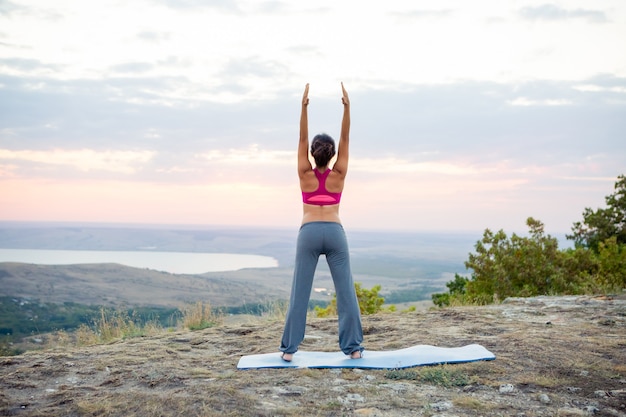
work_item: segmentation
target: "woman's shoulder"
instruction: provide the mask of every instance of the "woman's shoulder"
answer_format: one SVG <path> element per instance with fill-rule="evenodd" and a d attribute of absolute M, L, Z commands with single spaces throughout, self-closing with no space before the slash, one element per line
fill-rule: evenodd
<path fill-rule="evenodd" d="M 330 172 L 328 176 L 328 178 L 338 179 L 342 180 L 345 179 L 345 175 L 346 176 L 344 171 L 336 170 L 338 169 L 333 168 Z"/>

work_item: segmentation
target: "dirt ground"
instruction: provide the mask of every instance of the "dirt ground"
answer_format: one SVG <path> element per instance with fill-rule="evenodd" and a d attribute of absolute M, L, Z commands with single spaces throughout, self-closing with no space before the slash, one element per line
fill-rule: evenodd
<path fill-rule="evenodd" d="M 504 304 L 481 307 L 461 307 L 400 313 L 386 313 L 363 317 L 366 350 L 391 350 L 421 344 L 454 347 L 475 343 L 481 344 L 496 355 L 495 361 L 394 370 L 273 369 L 267 370 L 237 370 L 236 365 L 242 355 L 277 351 L 283 324 L 281 320 L 260 318 L 242 322 L 229 322 L 198 332 L 170 332 L 90 347 L 58 347 L 0 359 L 0 416 L 391 416 L 626 416 L 626 297 L 617 297 L 544 297 L 506 300 Z M 338 351 L 336 319 L 311 318 L 302 350 Z"/>

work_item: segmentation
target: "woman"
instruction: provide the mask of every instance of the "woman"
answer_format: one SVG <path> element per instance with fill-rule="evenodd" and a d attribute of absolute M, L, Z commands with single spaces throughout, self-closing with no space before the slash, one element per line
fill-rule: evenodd
<path fill-rule="evenodd" d="M 339 205 L 348 166 L 350 118 L 350 104 L 348 95 L 342 83 L 342 101 L 344 109 L 336 161 L 331 169 L 328 164 L 335 155 L 335 144 L 332 138 L 325 134 L 316 135 L 311 144 L 311 153 L 316 165 L 314 169 L 309 159 L 308 126 L 308 96 L 309 84 L 306 85 L 302 101 L 300 124 L 300 135 L 298 149 L 298 172 L 303 200 L 303 220 L 297 239 L 296 258 L 290 302 L 280 348 L 283 360 L 290 362 L 304 337 L 309 300 L 316 266 L 320 255 L 324 254 L 329 266 L 336 292 L 339 327 L 339 344 L 342 351 L 353 359 L 361 359 L 363 349 L 361 345 L 363 338 L 359 306 L 350 269 L 349 254 L 346 236 L 339 218 Z"/>

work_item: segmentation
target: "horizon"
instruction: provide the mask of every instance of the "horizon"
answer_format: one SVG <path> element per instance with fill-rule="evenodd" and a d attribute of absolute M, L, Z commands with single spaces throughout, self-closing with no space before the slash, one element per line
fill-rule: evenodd
<path fill-rule="evenodd" d="M 0 229 L 40 228 L 49 229 L 60 228 L 111 229 L 157 231 L 161 230 L 180 231 L 235 231 L 239 232 L 244 231 L 263 233 L 264 232 L 277 232 L 289 234 L 296 238 L 298 227 L 292 227 L 260 225 L 255 226 L 241 225 L 221 225 L 165 224 L 131 223 L 81 222 L 62 222 L 50 221 L 46 222 L 34 221 L 12 221 L 0 220 Z M 453 230 L 449 229 L 441 230 L 372 229 L 362 228 L 345 229 L 349 240 L 359 234 L 420 236 L 457 237 L 465 239 L 470 239 L 474 242 L 481 240 L 485 229 L 479 230 Z M 566 237 L 572 231 L 551 231 L 546 228 L 545 234 L 557 239 L 561 250 L 573 246 L 574 242 Z M 509 238 L 514 234 L 523 237 L 529 236 L 528 229 L 520 230 L 507 230 L 499 227 L 499 229 L 489 229 L 493 232 L 503 230 Z M 2 243 L 0 239 L 0 248 Z"/>
<path fill-rule="evenodd" d="M 187 230 L 219 230 L 282 231 L 296 234 L 300 224 L 290 226 L 278 225 L 219 224 L 163 223 L 122 222 L 46 220 L 6 220 L 0 219 L 0 228 L 25 227 L 33 226 L 54 228 L 61 227 L 106 228 L 134 229 L 155 230 L 164 229 Z M 441 234 L 445 235 L 454 234 L 466 235 L 479 233 L 481 236 L 487 227 L 480 229 L 428 229 L 384 228 L 352 227 L 348 230 L 344 223 L 347 232 L 377 233 L 408 234 Z M 527 232 L 527 227 L 518 229 L 488 228 L 493 231 L 502 230 L 507 233 L 514 233 L 518 234 Z M 571 233 L 571 230 L 560 230 L 548 231 L 546 226 L 546 233 L 563 235 Z"/>

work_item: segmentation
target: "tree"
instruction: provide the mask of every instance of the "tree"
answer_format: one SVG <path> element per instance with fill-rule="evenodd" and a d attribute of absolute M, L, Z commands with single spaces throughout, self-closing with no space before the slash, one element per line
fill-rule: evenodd
<path fill-rule="evenodd" d="M 600 243 L 597 256 L 599 269 L 598 267 L 597 281 L 600 286 L 609 290 L 620 291 L 626 287 L 626 245 L 617 243 L 617 238 L 614 236 Z"/>
<path fill-rule="evenodd" d="M 472 273 L 470 280 L 455 274 L 455 280 L 446 284 L 449 290 L 448 294 L 433 294 L 433 302 L 439 306 L 449 305 L 454 301 L 464 304 L 488 304 L 513 296 L 532 296 L 550 294 L 573 294 L 582 292 L 587 288 L 582 281 L 591 274 L 571 274 L 574 259 L 581 266 L 585 260 L 582 256 L 575 258 L 558 249 L 558 239 L 545 234 L 543 222 L 528 217 L 529 237 L 524 237 L 512 234 L 510 238 L 501 230 L 495 233 L 486 228 L 482 239 L 475 244 L 476 253 L 470 253 L 465 265 Z"/>
<path fill-rule="evenodd" d="M 621 245 L 626 245 L 626 176 L 621 174 L 614 186 L 615 192 L 605 198 L 607 206 L 606 208 L 599 208 L 595 211 L 590 208 L 585 208 L 582 222 L 575 222 L 572 228 L 572 235 L 567 235 L 567 238 L 574 241 L 576 247 L 582 247 L 590 249 L 598 253 L 601 243 L 612 237 L 616 237 L 616 244 Z"/>
<path fill-rule="evenodd" d="M 529 229 L 530 237 L 523 237 L 512 234 L 510 240 L 503 231 L 493 234 L 487 230 L 482 240 L 476 244 L 476 254 L 470 254 L 468 260 L 465 264 L 467 268 L 473 270 L 473 280 L 467 283 L 466 296 L 470 301 L 481 304 L 493 302 L 511 296 L 533 296 L 543 294 L 564 292 L 566 284 L 563 275 L 563 266 L 564 258 L 558 248 L 558 242 L 556 238 L 544 234 L 544 223 L 529 217 L 526 222 Z"/>

